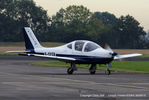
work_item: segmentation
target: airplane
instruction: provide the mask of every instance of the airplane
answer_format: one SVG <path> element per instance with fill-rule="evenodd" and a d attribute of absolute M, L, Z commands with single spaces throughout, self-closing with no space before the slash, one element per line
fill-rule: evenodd
<path fill-rule="evenodd" d="M 120 60 L 124 58 L 134 57 L 143 55 L 138 53 L 137 53 L 121 55 L 114 51 L 108 46 L 105 49 L 103 48 L 99 45 L 91 41 L 85 40 L 76 40 L 61 46 L 48 48 L 41 46 L 30 27 L 25 27 L 23 28 L 24 32 L 24 37 L 26 50 L 22 51 L 7 51 L 7 53 L 19 53 L 19 55 L 30 56 L 47 58 L 52 59 L 63 61 L 67 63 L 70 63 L 70 67 L 67 69 L 67 73 L 69 74 L 73 74 L 73 72 L 77 70 L 76 64 L 89 64 L 91 65 L 89 69 L 90 74 L 95 74 L 96 72 L 97 64 L 106 64 L 107 66 L 107 70 L 106 68 L 105 74 L 109 75 L 111 74 L 111 70 L 108 68 L 112 67 L 110 63 L 114 60 Z"/>

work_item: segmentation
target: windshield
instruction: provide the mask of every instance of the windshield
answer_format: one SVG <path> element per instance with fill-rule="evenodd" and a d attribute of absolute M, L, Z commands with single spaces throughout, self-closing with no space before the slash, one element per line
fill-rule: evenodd
<path fill-rule="evenodd" d="M 67 45 L 68 48 L 71 49 L 72 49 L 72 44 Z"/>
<path fill-rule="evenodd" d="M 83 46 L 85 42 L 79 41 L 78 40 L 75 44 L 75 50 L 80 51 L 82 51 L 83 47 Z"/>
<path fill-rule="evenodd" d="M 95 50 L 96 49 L 100 47 L 96 44 L 94 43 L 87 43 L 84 50 L 85 52 L 89 52 Z"/>

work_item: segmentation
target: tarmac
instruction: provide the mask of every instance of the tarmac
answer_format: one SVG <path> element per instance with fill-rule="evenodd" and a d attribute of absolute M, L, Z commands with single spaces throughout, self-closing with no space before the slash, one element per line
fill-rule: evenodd
<path fill-rule="evenodd" d="M 106 75 L 105 76 L 104 71 L 99 71 L 94 75 L 90 75 L 88 70 L 86 69 L 79 69 L 72 75 L 67 75 L 66 70 L 68 69 L 66 68 L 53 67 L 33 66 L 28 64 L 28 62 L 50 61 L 52 60 L 31 57 L 13 56 L 0 56 L 0 100 L 149 100 L 149 74 L 124 73 L 118 72 L 114 72 L 113 71 L 111 75 Z"/>

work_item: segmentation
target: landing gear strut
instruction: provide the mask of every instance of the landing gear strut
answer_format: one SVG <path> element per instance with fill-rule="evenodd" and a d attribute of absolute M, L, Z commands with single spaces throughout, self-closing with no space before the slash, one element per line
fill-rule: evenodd
<path fill-rule="evenodd" d="M 70 66 L 67 70 L 67 74 L 73 74 L 73 72 L 77 70 L 75 63 L 71 63 L 71 68 Z"/>
<path fill-rule="evenodd" d="M 89 70 L 90 74 L 95 74 L 96 72 L 96 64 L 92 64 Z"/>
<path fill-rule="evenodd" d="M 107 68 L 105 72 L 106 75 L 110 75 L 111 74 L 111 70 L 108 68 L 113 66 L 111 64 L 107 64 Z"/>

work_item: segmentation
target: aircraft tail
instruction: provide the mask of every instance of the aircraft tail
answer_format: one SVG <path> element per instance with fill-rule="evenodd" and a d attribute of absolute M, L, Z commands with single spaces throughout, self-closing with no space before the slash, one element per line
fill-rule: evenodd
<path fill-rule="evenodd" d="M 42 48 L 42 47 L 34 34 L 30 27 L 24 27 L 24 34 L 25 44 L 26 50 L 33 50 L 38 48 Z"/>

